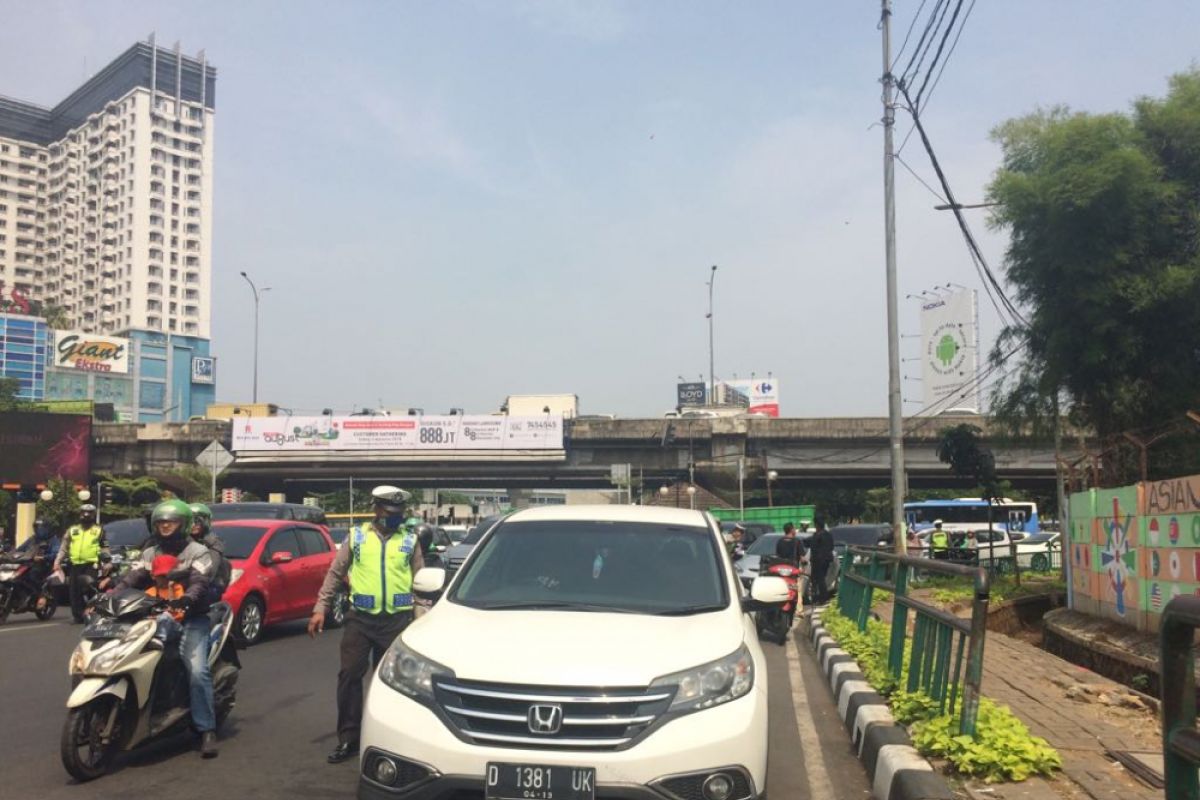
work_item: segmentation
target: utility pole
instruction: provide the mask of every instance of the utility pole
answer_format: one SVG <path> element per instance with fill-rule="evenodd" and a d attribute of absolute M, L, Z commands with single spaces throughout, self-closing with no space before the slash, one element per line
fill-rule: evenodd
<path fill-rule="evenodd" d="M 709 310 L 707 316 L 709 324 L 710 384 L 709 395 L 707 405 L 711 406 L 715 404 L 714 347 L 713 292 L 717 265 L 712 265 L 711 269 L 710 278 L 708 282 L 709 294 Z"/>
<path fill-rule="evenodd" d="M 894 99 L 895 83 L 891 70 L 891 50 L 890 27 L 892 13 L 890 0 L 881 0 L 882 59 L 883 67 L 883 98 L 885 225 L 886 278 L 889 376 L 889 428 L 892 495 L 892 527 L 896 550 L 899 554 L 907 554 L 907 545 L 903 505 L 905 484 L 898 319 L 894 177 Z"/>

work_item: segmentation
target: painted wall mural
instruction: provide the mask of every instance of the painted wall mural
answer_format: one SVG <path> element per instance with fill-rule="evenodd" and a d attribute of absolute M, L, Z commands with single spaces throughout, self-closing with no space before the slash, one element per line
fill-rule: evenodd
<path fill-rule="evenodd" d="M 1200 475 L 1145 483 L 1113 489 L 1095 489 L 1070 496 L 1070 531 L 1069 548 L 1073 609 L 1117 620 L 1142 630 L 1157 631 L 1162 610 L 1171 598 L 1183 594 L 1200 594 Z"/>

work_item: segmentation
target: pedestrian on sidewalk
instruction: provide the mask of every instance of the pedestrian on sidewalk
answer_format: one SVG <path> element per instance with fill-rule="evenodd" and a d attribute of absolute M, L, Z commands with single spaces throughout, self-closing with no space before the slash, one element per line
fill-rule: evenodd
<path fill-rule="evenodd" d="M 417 533 L 405 528 L 406 513 L 411 494 L 394 486 L 380 486 L 373 490 L 374 520 L 352 528 L 326 574 L 308 625 L 308 634 L 313 637 L 322 632 L 330 605 L 337 592 L 348 584 L 352 606 L 346 616 L 340 648 L 341 663 L 337 681 L 337 744 L 326 760 L 332 764 L 341 763 L 358 753 L 363 707 L 363 681 L 373 661 L 376 666 L 388 648 L 414 618 L 412 589 L 413 577 L 424 565 Z"/>
<path fill-rule="evenodd" d="M 825 522 L 822 517 L 815 517 L 814 522 L 816 530 L 809 542 L 810 560 L 812 567 L 812 583 L 814 603 L 818 605 L 826 605 L 829 600 L 829 590 L 827 584 L 827 577 L 833 558 L 834 549 L 832 535 L 826 528 Z"/>

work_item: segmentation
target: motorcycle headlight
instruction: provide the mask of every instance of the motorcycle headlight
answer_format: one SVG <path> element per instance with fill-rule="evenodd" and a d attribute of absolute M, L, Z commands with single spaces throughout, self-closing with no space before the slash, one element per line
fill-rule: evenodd
<path fill-rule="evenodd" d="M 232 585 L 237 582 L 244 574 L 244 569 L 238 568 L 234 568 L 231 570 L 230 585 Z"/>
<path fill-rule="evenodd" d="M 722 704 L 742 697 L 750 691 L 754 682 L 754 669 L 753 660 L 747 647 L 743 644 L 739 649 L 728 656 L 694 668 L 661 677 L 652 682 L 651 687 L 678 687 L 668 712 L 685 712 L 703 709 Z"/>
<path fill-rule="evenodd" d="M 83 644 L 81 642 L 74 650 L 69 661 L 69 675 L 76 675 L 84 673 L 87 659 Z"/>
<path fill-rule="evenodd" d="M 110 671 L 123 660 L 141 648 L 141 639 L 149 630 L 153 630 L 156 624 L 154 620 L 143 620 L 133 626 L 123 638 L 95 653 L 87 667 L 89 671 L 98 672 L 106 672 Z"/>
<path fill-rule="evenodd" d="M 410 697 L 425 702 L 433 702 L 433 692 L 432 679 L 435 674 L 454 676 L 449 668 L 428 659 L 406 646 L 397 638 L 380 661 L 378 677 L 388 686 Z"/>

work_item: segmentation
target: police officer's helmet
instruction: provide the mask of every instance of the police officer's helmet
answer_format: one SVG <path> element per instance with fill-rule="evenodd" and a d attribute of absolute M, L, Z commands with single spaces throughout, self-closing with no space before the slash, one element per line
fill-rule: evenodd
<path fill-rule="evenodd" d="M 79 509 L 81 516 L 86 516 L 95 513 L 97 509 L 95 505 L 89 503 L 82 505 Z"/>
<path fill-rule="evenodd" d="M 411 494 L 407 491 L 395 486 L 386 485 L 376 487 L 372 492 L 372 497 L 375 505 L 397 513 L 402 513 L 411 499 Z"/>
<path fill-rule="evenodd" d="M 934 527 L 938 529 L 942 528 L 943 524 L 943 520 L 939 519 L 935 519 L 933 523 Z"/>

